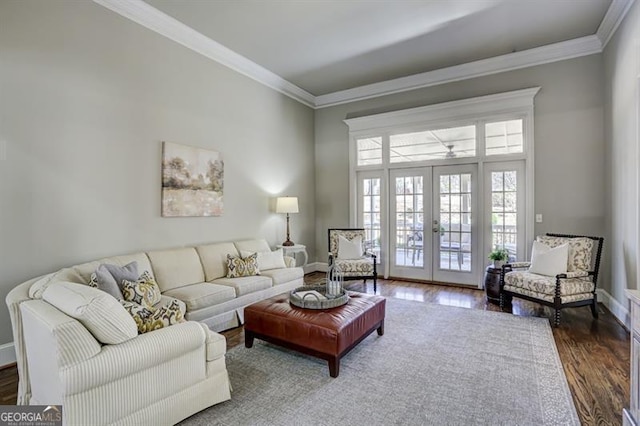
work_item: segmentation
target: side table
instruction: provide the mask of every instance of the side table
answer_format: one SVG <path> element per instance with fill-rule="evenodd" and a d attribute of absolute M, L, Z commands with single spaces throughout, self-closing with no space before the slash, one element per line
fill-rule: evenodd
<path fill-rule="evenodd" d="M 499 304 L 500 298 L 500 280 L 501 268 L 495 268 L 492 266 L 488 266 L 486 269 L 484 285 L 486 296 L 487 301 L 494 303 Z"/>
<path fill-rule="evenodd" d="M 287 246 L 279 245 L 275 246 L 279 249 L 282 249 L 285 256 L 291 255 L 296 261 L 296 266 L 306 266 L 308 262 L 308 254 L 306 250 L 306 245 L 296 244 L 292 246 Z M 301 265 L 297 265 L 297 262 L 296 253 L 302 253 L 304 257 L 304 261 Z"/>

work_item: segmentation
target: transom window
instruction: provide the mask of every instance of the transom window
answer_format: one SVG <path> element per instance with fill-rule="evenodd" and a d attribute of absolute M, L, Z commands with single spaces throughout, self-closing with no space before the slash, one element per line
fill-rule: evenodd
<path fill-rule="evenodd" d="M 382 137 L 375 137 L 373 138 L 365 138 L 357 140 L 357 151 L 358 155 L 357 162 L 358 166 L 382 164 Z"/>
<path fill-rule="evenodd" d="M 437 159 L 441 159 L 461 157 L 472 157 L 476 155 L 476 125 L 471 125 L 467 126 L 432 130 L 417 132 L 390 135 L 390 163 L 414 162 Z"/>
<path fill-rule="evenodd" d="M 485 126 L 486 155 L 497 155 L 513 153 L 523 153 L 523 119 L 513 120 L 487 123 Z"/>

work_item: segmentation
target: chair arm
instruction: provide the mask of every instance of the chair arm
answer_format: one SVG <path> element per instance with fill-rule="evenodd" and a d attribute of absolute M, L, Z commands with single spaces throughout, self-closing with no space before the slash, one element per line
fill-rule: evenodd
<path fill-rule="evenodd" d="M 558 274 L 556 277 L 558 278 L 565 279 L 577 278 L 586 277 L 594 275 L 595 274 L 591 271 L 573 271 L 571 272 L 567 272 L 562 274 Z"/>
<path fill-rule="evenodd" d="M 532 265 L 531 264 L 530 262 L 523 261 L 521 262 L 515 262 L 507 263 L 502 266 L 503 269 L 523 269 L 528 268 Z"/>
<path fill-rule="evenodd" d="M 83 362 L 71 366 L 60 371 L 60 375 L 65 395 L 74 394 L 106 384 L 157 366 L 195 350 L 202 350 L 202 361 L 204 366 L 206 361 L 205 356 L 206 340 L 208 336 L 200 323 L 193 321 L 188 321 L 142 334 L 118 345 L 103 345 L 100 353 Z"/>

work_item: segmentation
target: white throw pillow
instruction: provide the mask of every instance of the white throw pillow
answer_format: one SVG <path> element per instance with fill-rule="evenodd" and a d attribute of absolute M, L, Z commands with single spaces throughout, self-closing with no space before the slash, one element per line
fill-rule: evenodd
<path fill-rule="evenodd" d="M 274 269 L 286 268 L 284 257 L 283 249 L 279 249 L 272 252 L 272 251 L 257 252 L 257 261 L 259 270 L 262 271 Z M 240 255 L 245 258 L 255 253 L 250 251 L 241 250 Z"/>
<path fill-rule="evenodd" d="M 338 259 L 358 259 L 363 256 L 362 243 L 362 237 L 358 236 L 354 238 L 350 241 L 344 237 L 340 235 L 338 241 Z"/>
<path fill-rule="evenodd" d="M 552 248 L 544 244 L 534 240 L 532 251 L 531 264 L 529 272 L 547 276 L 557 276 L 555 275 L 566 273 L 567 269 L 569 249 L 569 245 L 565 244 Z"/>
<path fill-rule="evenodd" d="M 104 344 L 119 344 L 137 336 L 138 330 L 134 320 L 120 303 L 113 296 L 99 289 L 80 284 L 68 282 L 56 282 L 47 287 L 42 296 L 44 300 L 71 317 L 76 319 L 100 342 Z"/>

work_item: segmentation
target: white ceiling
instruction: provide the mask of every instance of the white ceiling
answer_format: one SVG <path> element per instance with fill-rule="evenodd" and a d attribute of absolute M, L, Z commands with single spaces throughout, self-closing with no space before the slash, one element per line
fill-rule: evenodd
<path fill-rule="evenodd" d="M 148 4 L 314 95 L 319 96 L 357 87 L 476 61 L 596 34 L 612 0 L 316 0 L 145 0 Z"/>

